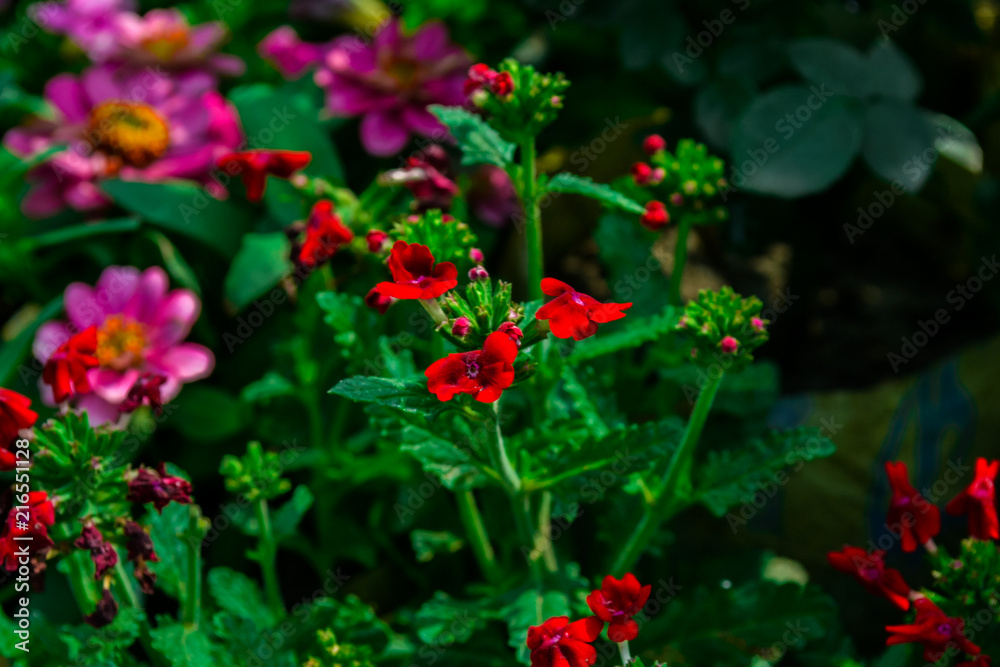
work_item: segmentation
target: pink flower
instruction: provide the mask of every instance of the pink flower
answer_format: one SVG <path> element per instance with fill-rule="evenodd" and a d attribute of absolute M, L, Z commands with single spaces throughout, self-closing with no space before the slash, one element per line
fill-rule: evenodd
<path fill-rule="evenodd" d="M 428 105 L 458 106 L 465 102 L 462 88 L 470 60 L 464 50 L 450 41 L 447 28 L 439 22 L 430 22 L 411 35 L 405 35 L 398 19 L 392 19 L 379 29 L 369 43 L 354 35 L 344 35 L 325 45 L 302 44 L 288 28 L 280 28 L 265 39 L 260 46 L 261 52 L 289 76 L 295 76 L 311 66 L 318 66 L 314 81 L 326 91 L 327 109 L 335 117 L 363 116 L 360 130 L 362 144 L 369 153 L 379 156 L 394 155 L 403 149 L 413 133 L 431 137 L 444 131 L 443 125 L 426 109 Z"/>
<path fill-rule="evenodd" d="M 720 347 L 723 352 L 729 354 L 735 353 L 739 345 L 739 341 L 735 338 L 731 336 L 725 336 L 720 343 Z"/>
<path fill-rule="evenodd" d="M 41 326 L 34 341 L 34 355 L 44 363 L 75 332 L 97 327 L 96 367 L 86 371 L 90 392 L 76 398 L 76 407 L 87 412 L 92 424 L 117 422 L 121 405 L 126 404 L 134 386 L 147 373 L 166 377 L 158 388 L 162 402 L 167 403 L 178 395 L 183 384 L 207 377 L 213 369 L 215 361 L 212 352 L 200 345 L 183 342 L 200 313 L 201 303 L 192 292 L 181 289 L 168 291 L 168 278 L 161 268 L 153 267 L 141 272 L 138 268 L 113 266 L 105 269 L 94 288 L 80 282 L 71 284 L 65 290 L 64 303 L 69 322 L 51 321 Z M 43 384 L 40 391 L 46 404 L 52 404 L 52 388 Z"/>
<path fill-rule="evenodd" d="M 27 10 L 34 22 L 48 32 L 66 36 L 72 41 L 94 61 L 103 61 L 120 47 L 117 43 L 118 19 L 122 13 L 136 10 L 137 4 L 134 0 L 66 0 L 62 2 L 42 2 L 31 5 Z"/>
<path fill-rule="evenodd" d="M 45 96 L 54 108 L 54 114 L 49 119 L 36 119 L 5 134 L 3 144 L 17 156 L 27 158 L 55 148 L 59 150 L 28 172 L 27 179 L 33 186 L 21 204 L 23 212 L 30 217 L 48 217 L 68 206 L 82 212 L 107 205 L 108 198 L 97 185 L 110 177 L 128 181 L 159 182 L 184 178 L 202 183 L 213 196 L 224 197 L 226 191 L 209 177 L 218 159 L 241 143 L 242 133 L 235 111 L 215 89 L 212 77 L 201 73 L 169 74 L 150 68 L 142 69 L 113 65 L 101 65 L 88 68 L 81 75 L 59 74 L 46 84 Z"/>

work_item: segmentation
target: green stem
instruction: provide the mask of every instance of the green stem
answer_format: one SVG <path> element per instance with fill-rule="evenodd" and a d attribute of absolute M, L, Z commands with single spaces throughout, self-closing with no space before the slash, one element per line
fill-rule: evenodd
<path fill-rule="evenodd" d="M 522 486 L 521 479 L 511 463 L 506 450 L 501 428 L 500 411 L 500 400 L 493 402 L 495 431 L 493 440 L 495 447 L 493 454 L 494 461 L 505 482 L 506 489 L 511 496 L 520 493 Z"/>
<path fill-rule="evenodd" d="M 522 176 L 523 177 L 522 196 L 526 219 L 527 273 L 529 296 L 530 300 L 539 300 L 543 298 L 540 285 L 544 269 L 543 238 L 537 189 L 536 170 L 536 149 L 534 136 L 524 140 L 521 144 Z"/>
<path fill-rule="evenodd" d="M 674 263 L 670 279 L 669 288 L 669 304 L 673 306 L 678 306 L 682 305 L 680 289 L 687 255 L 687 242 L 690 230 L 691 224 L 689 216 L 681 216 L 679 223 L 674 255 Z"/>
<path fill-rule="evenodd" d="M 709 381 L 700 393 L 687 424 L 682 440 L 673 454 L 664 473 L 651 491 L 653 502 L 645 506 L 643 515 L 622 550 L 613 564 L 610 572 L 620 577 L 636 563 L 663 522 L 677 511 L 677 503 L 679 484 L 682 474 L 689 473 L 691 461 L 724 374 L 721 370 L 717 378 L 709 377 Z M 664 495 L 671 495 L 664 505 Z"/>
<path fill-rule="evenodd" d="M 199 510 L 193 505 L 189 510 L 188 541 L 188 562 L 187 581 L 183 603 L 183 614 L 182 619 L 185 625 L 195 628 L 198 626 L 201 594 L 201 566 L 200 539 L 196 539 L 201 533 L 198 525 Z"/>
<path fill-rule="evenodd" d="M 487 533 L 472 490 L 464 490 L 457 493 L 459 511 L 466 535 L 481 571 L 489 583 L 496 583 L 500 580 L 501 574 L 495 558 L 495 554 Z"/>
<path fill-rule="evenodd" d="M 551 535 L 551 513 L 553 497 L 551 492 L 546 491 L 542 494 L 539 512 L 538 538 L 540 543 L 539 548 L 542 552 L 545 566 L 549 572 L 556 572 L 558 567 Z"/>
<path fill-rule="evenodd" d="M 618 642 L 617 644 L 622 661 L 623 667 L 628 665 L 632 659 L 630 654 L 630 650 L 629 645 L 627 640 L 623 642 Z"/>
<path fill-rule="evenodd" d="M 149 621 L 144 609 L 142 609 L 140 602 L 121 560 L 115 564 L 114 572 L 115 582 L 121 596 L 130 608 L 141 611 L 139 639 L 146 653 L 155 665 L 167 665 L 165 658 L 153 648 Z"/>
<path fill-rule="evenodd" d="M 285 612 L 276 573 L 276 550 L 269 515 L 267 500 L 261 496 L 256 503 L 255 510 L 258 523 L 260 540 L 258 550 L 258 555 L 264 581 L 266 598 L 269 606 L 277 619 L 283 618 Z"/>

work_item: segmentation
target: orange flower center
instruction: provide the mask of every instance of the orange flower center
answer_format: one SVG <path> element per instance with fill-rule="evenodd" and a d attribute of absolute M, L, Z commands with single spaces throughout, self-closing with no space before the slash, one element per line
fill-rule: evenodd
<path fill-rule="evenodd" d="M 165 30 L 153 36 L 144 39 L 142 43 L 142 47 L 158 59 L 162 61 L 168 61 L 178 52 L 188 46 L 189 42 L 189 32 L 186 27 L 179 27 L 171 29 Z"/>
<path fill-rule="evenodd" d="M 86 137 L 94 148 L 121 159 L 124 163 L 139 168 L 143 168 L 164 155 L 169 145 L 170 135 L 167 123 L 153 108 L 146 104 L 132 102 L 111 101 L 100 104 L 91 111 L 89 127 Z"/>
<path fill-rule="evenodd" d="M 142 354 L 146 346 L 145 329 L 143 325 L 119 315 L 108 317 L 97 333 L 98 344 L 96 354 L 101 367 L 123 370 L 141 365 L 143 359 Z"/>

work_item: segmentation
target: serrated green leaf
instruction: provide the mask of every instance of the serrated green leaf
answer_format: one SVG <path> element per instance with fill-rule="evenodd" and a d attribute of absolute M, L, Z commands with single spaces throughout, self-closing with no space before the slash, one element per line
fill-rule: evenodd
<path fill-rule="evenodd" d="M 170 623 L 167 617 L 160 617 L 161 624 L 151 632 L 153 647 L 165 657 L 173 667 L 212 667 L 217 664 L 213 656 L 212 645 L 207 635 L 199 630 L 189 628 L 179 623 Z"/>
<path fill-rule="evenodd" d="M 628 318 L 627 324 L 619 330 L 594 336 L 578 343 L 566 360 L 570 364 L 575 364 L 622 350 L 637 347 L 647 342 L 652 341 L 673 330 L 682 312 L 678 308 L 668 307 L 659 315 L 643 318 Z"/>
<path fill-rule="evenodd" d="M 484 607 L 484 603 L 479 601 L 465 601 L 457 600 L 438 590 L 433 597 L 422 605 L 415 615 L 414 623 L 418 637 L 426 644 L 436 644 L 445 633 L 461 644 L 467 642 L 475 631 L 485 626 L 485 622 L 497 615 Z"/>
<path fill-rule="evenodd" d="M 645 210 L 644 206 L 607 185 L 594 182 L 591 178 L 579 176 L 564 172 L 556 175 L 548 182 L 546 189 L 551 192 L 570 193 L 583 195 L 597 200 L 606 205 L 621 209 L 636 214 L 642 214 Z"/>
<path fill-rule="evenodd" d="M 480 117 L 459 107 L 448 107 L 437 105 L 432 105 L 427 108 L 444 123 L 457 141 L 462 153 L 461 165 L 489 164 L 504 168 L 513 161 L 515 145 L 505 140 Z"/>
<path fill-rule="evenodd" d="M 372 403 L 398 409 L 408 413 L 421 414 L 431 418 L 448 406 L 427 390 L 426 380 L 420 379 L 401 380 L 375 377 L 357 376 L 340 381 L 330 392 L 357 402 Z"/>
<path fill-rule="evenodd" d="M 199 549 L 206 530 L 200 526 L 196 535 L 191 533 L 191 513 L 199 511 L 197 506 L 170 503 L 159 513 L 154 509 L 149 510 L 142 524 L 149 525 L 151 538 L 156 547 L 156 552 L 160 560 L 156 562 L 150 562 L 149 567 L 157 576 L 157 587 L 176 599 L 184 600 L 189 593 L 188 586 L 190 565 L 189 548 Z"/>
<path fill-rule="evenodd" d="M 253 301 L 268 292 L 286 275 L 292 270 L 292 264 L 290 259 L 291 243 L 286 234 L 282 232 L 259 234 L 247 234 L 243 237 L 241 246 L 233 260 L 224 282 L 224 292 L 226 300 L 237 311 L 241 310 Z"/>
<path fill-rule="evenodd" d="M 452 533 L 444 531 L 413 530 L 410 535 L 412 546 L 418 562 L 424 563 L 429 562 L 438 554 L 446 554 L 458 552 L 464 545 L 464 541 Z"/>
<path fill-rule="evenodd" d="M 207 581 L 209 591 L 218 606 L 237 617 L 249 620 L 261 631 L 273 626 L 274 618 L 264 601 L 257 583 L 248 576 L 225 567 L 216 567 L 209 571 Z"/>
<path fill-rule="evenodd" d="M 411 425 L 406 425 L 399 434 L 400 449 L 414 456 L 421 464 L 424 470 L 437 476 L 448 489 L 466 489 L 481 486 L 484 478 L 480 463 L 476 458 L 471 448 L 459 446 L 431 431 Z"/>
<path fill-rule="evenodd" d="M 699 485 L 694 494 L 694 502 L 702 502 L 718 517 L 724 516 L 730 508 L 753 500 L 764 484 L 768 483 L 780 486 L 787 482 L 787 473 L 782 472 L 784 468 L 815 459 L 832 455 L 836 448 L 832 441 L 820 435 L 817 429 L 800 428 L 784 431 L 773 431 L 764 438 L 752 441 L 745 447 L 710 452 L 707 463 L 700 468 L 697 477 Z"/>

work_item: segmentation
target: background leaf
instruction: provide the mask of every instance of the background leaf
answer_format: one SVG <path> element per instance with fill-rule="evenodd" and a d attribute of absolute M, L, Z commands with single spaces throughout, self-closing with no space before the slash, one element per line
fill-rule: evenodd
<path fill-rule="evenodd" d="M 515 145 L 501 138 L 499 134 L 480 117 L 458 107 L 446 107 L 438 105 L 432 105 L 427 108 L 444 123 L 457 141 L 462 153 L 461 165 L 491 164 L 505 169 L 513 160 Z"/>

